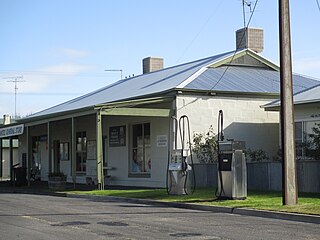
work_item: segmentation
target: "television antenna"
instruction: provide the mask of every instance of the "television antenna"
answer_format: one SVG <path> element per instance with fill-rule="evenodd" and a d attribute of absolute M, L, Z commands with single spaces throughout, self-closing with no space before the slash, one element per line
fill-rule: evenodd
<path fill-rule="evenodd" d="M 246 25 L 246 21 L 245 10 L 245 6 L 250 8 L 250 12 L 252 12 L 251 5 L 251 1 L 242 0 L 243 15 L 244 27 L 245 29 Z"/>
<path fill-rule="evenodd" d="M 103 71 L 112 72 L 120 72 L 120 75 L 122 81 L 123 75 L 123 70 L 121 69 L 107 69 Z"/>
<path fill-rule="evenodd" d="M 2 79 L 12 79 L 7 81 L 7 82 L 11 82 L 14 83 L 14 87 L 15 101 L 15 114 L 14 116 L 16 120 L 17 117 L 17 111 L 16 107 L 17 103 L 17 97 L 18 83 L 21 82 L 25 82 L 27 81 L 23 80 L 23 76 L 21 75 L 17 76 L 9 77 L 5 77 Z"/>

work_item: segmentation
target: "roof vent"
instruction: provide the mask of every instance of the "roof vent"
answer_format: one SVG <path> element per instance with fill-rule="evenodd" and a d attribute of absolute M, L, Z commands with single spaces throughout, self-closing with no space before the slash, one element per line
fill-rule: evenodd
<path fill-rule="evenodd" d="M 263 29 L 255 28 L 243 28 L 236 31 L 236 50 L 241 49 L 248 48 L 258 53 L 262 52 L 264 47 L 263 34 Z"/>
<path fill-rule="evenodd" d="M 157 57 L 147 57 L 143 59 L 143 74 L 148 73 L 159 70 L 163 69 L 163 62 L 164 62 L 163 58 Z"/>

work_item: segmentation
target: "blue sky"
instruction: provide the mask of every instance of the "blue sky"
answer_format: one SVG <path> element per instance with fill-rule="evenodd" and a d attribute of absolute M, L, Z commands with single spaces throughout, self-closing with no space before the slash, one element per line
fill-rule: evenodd
<path fill-rule="evenodd" d="M 98 0 L 0 0 L 0 114 L 14 115 L 14 84 L 7 78 L 22 75 L 25 82 L 18 83 L 17 106 L 17 114 L 23 116 L 36 112 L 102 87 L 120 79 L 120 72 L 106 72 L 105 69 L 122 69 L 125 76 L 142 74 L 141 60 L 148 56 L 162 56 L 166 67 L 222 53 L 235 49 L 235 31 L 243 26 L 242 1 L 236 0 Z M 294 72 L 320 79 L 320 49 L 319 45 L 320 33 L 320 11 L 315 0 L 296 1 L 290 1 L 293 68 Z M 265 37 L 263 56 L 274 62 L 279 64 L 278 33 L 278 1 L 260 0 L 258 3 L 249 26 L 263 28 Z M 250 8 L 246 6 L 246 20 L 250 15 Z M 251 1 L 253 8 L 255 1 Z"/>

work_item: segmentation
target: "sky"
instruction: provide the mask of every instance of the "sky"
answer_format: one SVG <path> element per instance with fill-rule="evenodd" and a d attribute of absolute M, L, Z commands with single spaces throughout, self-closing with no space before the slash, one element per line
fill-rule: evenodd
<path fill-rule="evenodd" d="M 16 115 L 22 117 L 45 109 L 108 85 L 120 79 L 120 71 L 104 71 L 108 70 L 122 70 L 123 77 L 142 74 L 142 59 L 149 56 L 164 57 L 164 67 L 168 67 L 235 50 L 235 31 L 244 26 L 242 0 L 41 0 L 0 0 L 0 118 L 5 114 Z M 320 34 L 320 8 L 316 0 L 290 1 L 291 33 L 293 72 L 320 79 L 320 48 L 319 44 Z M 254 10 L 255 1 L 245 1 L 252 6 L 245 6 L 245 25 L 264 29 L 264 50 L 261 55 L 279 65 L 278 0 L 259 0 Z M 15 96 L 15 80 L 19 80 Z"/>

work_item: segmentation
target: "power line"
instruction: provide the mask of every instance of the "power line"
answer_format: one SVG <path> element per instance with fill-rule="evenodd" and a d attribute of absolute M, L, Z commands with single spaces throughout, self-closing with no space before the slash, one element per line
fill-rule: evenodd
<path fill-rule="evenodd" d="M 225 75 L 229 68 L 231 64 L 234 59 L 235 56 L 238 51 L 238 50 L 237 48 L 234 52 L 234 53 L 230 61 L 225 70 L 222 74 L 218 80 L 210 90 L 214 89 L 219 83 Z M 259 0 L 256 0 L 254 7 L 252 11 L 248 22 L 246 26 L 247 29 L 249 25 L 251 21 L 251 20 L 256 8 L 257 4 Z M 241 39 L 240 42 L 242 42 L 245 35 L 246 34 L 243 34 Z"/>
<path fill-rule="evenodd" d="M 320 13 L 320 5 L 318 0 L 316 0 L 316 2 Z"/>

